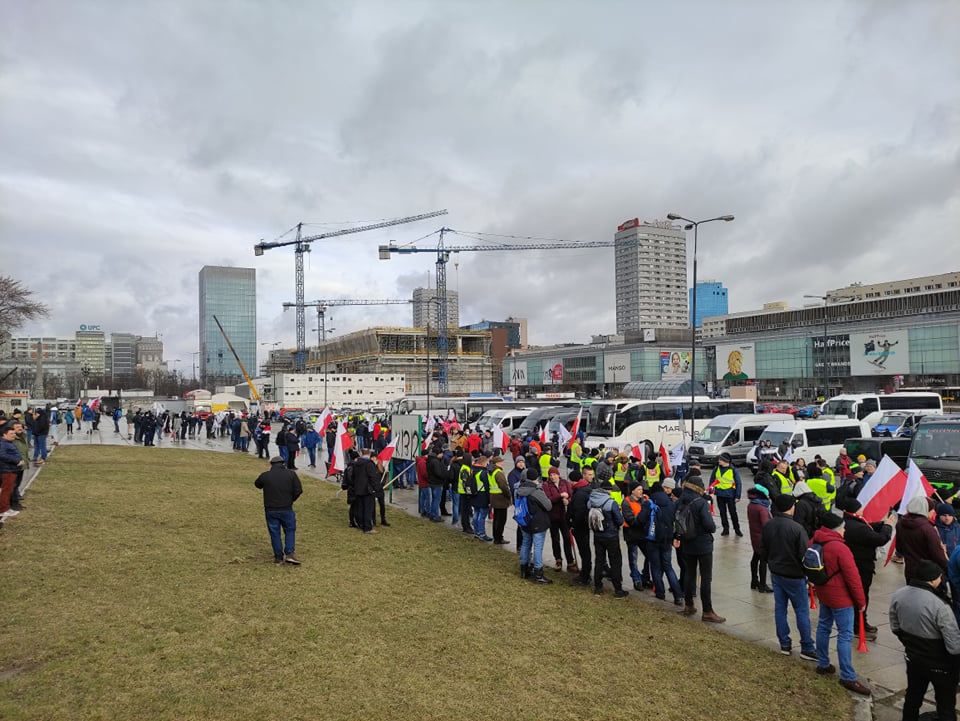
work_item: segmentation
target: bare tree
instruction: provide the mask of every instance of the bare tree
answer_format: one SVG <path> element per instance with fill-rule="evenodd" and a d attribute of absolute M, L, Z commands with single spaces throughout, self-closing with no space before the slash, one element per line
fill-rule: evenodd
<path fill-rule="evenodd" d="M 47 316 L 50 312 L 46 305 L 32 299 L 33 291 L 29 290 L 22 282 L 8 276 L 0 276 L 0 333 L 5 332 L 9 333 L 23 325 L 27 321 Z"/>

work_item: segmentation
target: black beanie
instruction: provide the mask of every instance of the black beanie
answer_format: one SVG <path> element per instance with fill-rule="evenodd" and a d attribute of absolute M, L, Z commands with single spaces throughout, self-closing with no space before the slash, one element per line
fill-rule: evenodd
<path fill-rule="evenodd" d="M 530 467 L 532 468 L 527 469 L 526 476 L 528 480 L 532 480 L 534 481 L 540 479 L 540 471 L 536 468 Z"/>
<path fill-rule="evenodd" d="M 843 525 L 843 518 L 832 513 L 824 513 L 821 522 L 821 526 L 828 529 L 834 530 Z"/>
<path fill-rule="evenodd" d="M 919 564 L 915 573 L 915 578 L 920 581 L 925 582 L 931 582 L 942 576 L 942 570 L 935 562 L 925 559 Z"/>
<path fill-rule="evenodd" d="M 794 507 L 795 503 L 795 499 L 791 496 L 786 494 L 782 494 L 773 499 L 772 504 L 775 510 L 781 513 L 785 513 Z"/>

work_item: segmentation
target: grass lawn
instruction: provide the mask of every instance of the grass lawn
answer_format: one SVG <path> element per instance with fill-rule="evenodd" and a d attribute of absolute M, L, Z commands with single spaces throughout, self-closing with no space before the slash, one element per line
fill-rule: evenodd
<path fill-rule="evenodd" d="M 816 678 L 812 668 L 633 599 L 618 601 L 560 584 L 542 587 L 519 581 L 515 556 L 397 512 L 380 535 L 366 537 L 347 527 L 345 502 L 327 483 L 305 478 L 305 494 L 297 505 L 299 568 L 274 565 L 255 479 L 264 465 L 249 457 L 184 450 L 94 447 L 59 447 L 25 497 L 26 510 L 0 533 L 0 719 L 416 719 L 644 719 L 709 720 L 849 718 L 852 702 L 834 679 Z"/>

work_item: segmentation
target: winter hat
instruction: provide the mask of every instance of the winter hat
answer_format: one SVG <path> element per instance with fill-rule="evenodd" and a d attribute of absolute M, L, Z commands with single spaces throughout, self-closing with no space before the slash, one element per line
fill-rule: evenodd
<path fill-rule="evenodd" d="M 629 481 L 628 488 L 631 494 L 634 490 L 642 485 L 639 480 L 634 480 Z"/>
<path fill-rule="evenodd" d="M 833 513 L 824 513 L 821 522 L 821 526 L 825 528 L 835 530 L 839 528 L 843 525 L 843 518 Z"/>
<path fill-rule="evenodd" d="M 920 496 L 916 496 L 908 502 L 906 509 L 908 514 L 926 515 L 930 509 L 926 497 Z"/>
<path fill-rule="evenodd" d="M 275 456 L 270 459 L 270 463 L 273 464 L 284 464 L 285 462 L 283 458 L 279 456 Z"/>
<path fill-rule="evenodd" d="M 794 507 L 796 502 L 793 496 L 782 494 L 773 499 L 773 503 L 774 509 L 780 513 L 785 513 Z"/>
<path fill-rule="evenodd" d="M 671 478 L 666 478 L 662 483 L 662 488 L 665 490 L 672 490 L 676 488 L 676 482 Z"/>
<path fill-rule="evenodd" d="M 748 490 L 748 497 L 752 492 L 758 497 L 769 498 L 769 490 L 764 486 L 760 485 L 756 485 Z"/>
<path fill-rule="evenodd" d="M 688 488 L 695 489 L 704 490 L 704 483 L 702 478 L 699 473 L 694 474 L 692 473 L 687 476 L 684 482 L 683 486 Z"/>
<path fill-rule="evenodd" d="M 925 559 L 919 564 L 915 573 L 915 578 L 920 581 L 925 582 L 931 582 L 942 576 L 942 569 L 933 561 Z"/>
<path fill-rule="evenodd" d="M 701 471 L 699 466 L 689 468 L 686 478 L 687 477 L 689 479 L 695 477 L 699 479 L 701 476 Z"/>
<path fill-rule="evenodd" d="M 535 481 L 540 478 L 540 471 L 535 468 L 528 468 L 526 475 L 527 479 Z"/>
<path fill-rule="evenodd" d="M 798 498 L 806 493 L 811 493 L 812 491 L 808 485 L 804 481 L 800 481 L 795 484 L 793 491 L 793 496 Z"/>
<path fill-rule="evenodd" d="M 728 463 L 728 464 L 732 462 L 732 457 L 729 453 L 725 452 L 720 454 L 719 459 L 724 461 Z"/>
<path fill-rule="evenodd" d="M 847 513 L 854 514 L 861 509 L 862 505 L 856 498 L 850 497 L 846 497 L 842 502 L 837 504 L 837 507 L 841 510 Z"/>
<path fill-rule="evenodd" d="M 952 516 L 956 516 L 956 512 L 954 508 L 951 504 L 947 503 L 941 503 L 936 506 L 936 512 L 937 516 L 943 516 L 947 515 Z"/>
<path fill-rule="evenodd" d="M 555 466 L 551 466 L 548 471 L 548 475 L 553 474 L 560 475 L 560 470 L 559 468 Z"/>
<path fill-rule="evenodd" d="M 572 483 L 576 483 L 582 480 L 582 473 L 578 470 L 575 469 L 569 473 L 569 479 Z"/>

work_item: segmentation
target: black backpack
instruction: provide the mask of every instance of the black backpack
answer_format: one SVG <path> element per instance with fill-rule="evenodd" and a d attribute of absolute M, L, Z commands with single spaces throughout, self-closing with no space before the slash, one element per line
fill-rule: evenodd
<path fill-rule="evenodd" d="M 808 581 L 814 585 L 819 586 L 826 584 L 835 574 L 828 574 L 826 570 L 823 555 L 823 546 L 832 541 L 827 541 L 824 543 L 814 543 L 805 551 L 802 562 L 805 575 Z"/>
<path fill-rule="evenodd" d="M 674 533 L 675 537 L 683 541 L 689 541 L 693 540 L 698 536 L 698 532 L 695 518 L 697 513 L 694 507 L 698 500 L 694 500 L 689 503 L 678 505 L 675 513 L 674 526 Z"/>
<path fill-rule="evenodd" d="M 342 475 L 341 486 L 342 490 L 352 489 L 353 485 L 355 468 L 355 463 L 351 461 L 347 466 Z"/>

